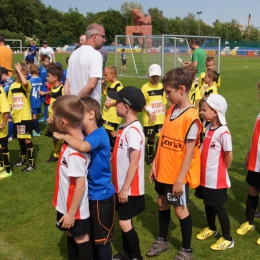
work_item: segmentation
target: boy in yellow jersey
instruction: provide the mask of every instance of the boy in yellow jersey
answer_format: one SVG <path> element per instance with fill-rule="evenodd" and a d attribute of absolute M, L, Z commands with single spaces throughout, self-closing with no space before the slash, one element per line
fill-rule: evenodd
<path fill-rule="evenodd" d="M 201 96 L 199 88 L 197 83 L 196 82 L 196 75 L 197 71 L 196 67 L 191 64 L 185 67 L 185 68 L 190 71 L 191 75 L 194 80 L 193 80 L 191 88 L 189 92 L 189 97 L 190 103 L 194 106 L 197 111 L 199 111 L 199 103 L 201 99 Z"/>
<path fill-rule="evenodd" d="M 50 97 L 51 95 L 49 110 L 49 116 L 47 120 L 49 127 L 50 131 L 53 132 L 52 129 L 54 126 L 54 121 L 53 114 L 52 105 L 56 99 L 60 96 L 64 95 L 64 88 L 62 84 L 60 82 L 62 78 L 63 74 L 63 71 L 61 67 L 56 65 L 54 65 L 48 68 L 47 76 L 47 79 L 49 84 L 53 84 L 50 90 Z M 60 149 L 60 141 L 53 137 L 53 154 L 46 162 L 46 163 L 50 163 L 58 161 Z"/>
<path fill-rule="evenodd" d="M 207 85 L 204 80 L 206 72 L 202 72 L 199 78 L 199 88 L 201 92 L 201 96 L 203 96 L 206 89 Z M 215 64 L 214 57 L 212 56 L 208 56 L 206 60 L 206 71 L 210 70 L 214 70 L 215 68 Z M 217 87 L 220 87 L 221 82 L 221 78 L 219 73 L 218 72 L 218 76 L 215 83 Z"/>
<path fill-rule="evenodd" d="M 34 159 L 34 148 L 33 144 L 31 140 L 32 136 L 32 119 L 30 103 L 30 92 L 32 87 L 29 81 L 27 81 L 28 70 L 28 66 L 24 63 L 15 63 L 15 69 L 16 81 L 10 87 L 8 94 L 8 102 L 11 108 L 11 114 L 14 122 L 13 137 L 18 139 L 20 147 L 20 160 L 12 166 L 14 167 L 27 166 L 21 171 L 28 172 L 36 168 L 36 165 Z M 26 150 L 28 154 L 28 162 L 27 164 L 26 157 Z"/>
<path fill-rule="evenodd" d="M 189 71 L 185 68 L 175 68 L 166 73 L 162 78 L 162 82 L 166 96 L 173 105 L 168 109 L 161 133 L 156 154 L 149 176 L 149 182 L 155 181 L 155 189 L 158 194 L 157 202 L 159 211 L 159 237 L 151 246 L 147 253 L 148 256 L 154 256 L 170 249 L 168 238 L 168 230 L 171 217 L 170 206 L 173 205 L 176 216 L 179 218 L 182 236 L 182 243 L 181 248 L 174 260 L 184 259 L 189 260 L 193 258 L 193 251 L 191 247 L 192 225 L 192 221 L 187 206 L 189 198 L 189 187 L 194 188 L 200 184 L 200 161 L 199 138 L 202 127 L 196 110 L 190 103 L 188 95 L 192 84 L 193 79 Z"/>
<path fill-rule="evenodd" d="M 165 117 L 166 107 L 167 101 L 164 90 L 162 85 L 159 81 L 161 74 L 161 69 L 160 65 L 156 64 L 152 64 L 149 68 L 148 74 L 150 78 L 149 82 L 148 82 L 142 86 L 141 90 L 145 96 L 146 104 L 142 113 L 143 124 L 144 128 L 145 137 L 147 137 L 147 163 L 148 165 L 152 164 L 154 156 L 154 149 L 155 137 L 160 135 L 161 130 Z"/>
<path fill-rule="evenodd" d="M 109 136 L 111 152 L 113 151 L 115 140 L 116 138 L 118 125 L 121 123 L 122 118 L 117 116 L 115 105 L 116 105 L 116 100 L 111 100 L 113 99 L 109 98 L 107 94 L 110 90 L 119 92 L 123 87 L 123 86 L 120 81 L 117 80 L 117 70 L 115 66 L 111 65 L 106 67 L 105 67 L 103 71 L 104 76 L 104 80 L 102 83 L 103 93 L 106 97 L 102 114 L 102 118 L 104 122 L 103 125 L 107 132 Z M 105 86 L 106 82 L 108 84 Z"/>
<path fill-rule="evenodd" d="M 204 93 L 204 97 L 206 97 L 210 95 L 211 94 L 218 94 L 218 89 L 215 82 L 216 82 L 218 75 L 218 73 L 216 71 L 212 70 L 208 70 L 205 75 L 204 81 L 207 85 L 207 86 Z"/>
<path fill-rule="evenodd" d="M 0 179 L 2 179 L 13 176 L 12 175 L 12 171 L 10 169 L 10 155 L 8 147 L 8 118 L 10 110 L 9 104 L 8 104 L 5 91 L 1 85 L 0 86 L 0 156 L 1 154 L 0 160 L 1 164 L 0 173 Z"/>

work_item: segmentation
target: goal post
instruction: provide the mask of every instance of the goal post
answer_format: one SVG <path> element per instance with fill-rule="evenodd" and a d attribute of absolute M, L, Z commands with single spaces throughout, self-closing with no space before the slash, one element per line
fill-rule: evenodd
<path fill-rule="evenodd" d="M 185 61 L 191 61 L 192 53 L 189 44 L 189 40 L 193 38 L 198 38 L 201 48 L 205 49 L 207 56 L 214 56 L 217 71 L 220 72 L 220 57 L 221 39 L 220 37 L 204 36 L 178 35 L 173 35 L 163 34 L 164 35 L 137 36 L 115 35 L 115 66 L 119 74 L 129 77 L 148 77 L 148 72 L 149 66 L 155 63 L 159 64 L 162 68 L 162 74 L 164 74 L 171 69 L 177 67 L 182 67 Z M 127 55 L 126 72 L 121 71 L 121 54 L 123 49 Z"/>
<path fill-rule="evenodd" d="M 6 45 L 9 45 L 11 49 L 19 50 L 21 54 L 23 52 L 22 47 L 23 49 L 22 44 L 22 40 L 18 39 L 5 39 L 5 41 L 4 39 L 5 43 L 10 42 Z"/>

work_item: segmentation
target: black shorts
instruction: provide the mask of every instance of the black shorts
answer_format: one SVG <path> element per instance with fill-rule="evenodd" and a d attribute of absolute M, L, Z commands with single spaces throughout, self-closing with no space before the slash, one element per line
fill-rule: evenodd
<path fill-rule="evenodd" d="M 14 123 L 13 132 L 13 136 L 14 138 L 23 139 L 31 139 L 32 137 L 32 120 L 24 120 L 19 123 Z"/>
<path fill-rule="evenodd" d="M 118 212 L 119 220 L 127 220 L 131 219 L 139 214 L 143 211 L 145 210 L 145 204 L 144 195 L 140 195 L 142 196 L 128 196 L 128 202 L 125 204 L 123 204 L 119 203 L 118 199 L 116 199 L 116 209 Z"/>
<path fill-rule="evenodd" d="M 104 121 L 103 123 L 103 127 L 107 130 L 114 131 L 116 131 L 118 127 L 118 124 L 117 123 L 113 123 L 108 121 Z"/>
<path fill-rule="evenodd" d="M 90 232 L 91 229 L 90 224 L 90 218 L 86 218 L 88 219 L 84 219 L 80 220 L 76 219 L 73 227 L 69 229 L 67 229 L 61 228 L 62 223 L 59 224 L 59 226 L 56 222 L 56 227 L 62 231 L 66 231 L 69 230 L 72 237 L 78 237 L 83 236 Z M 63 214 L 57 211 L 57 222 L 62 218 Z"/>
<path fill-rule="evenodd" d="M 122 60 L 121 63 L 122 61 L 122 66 L 125 65 L 126 65 L 126 60 Z"/>
<path fill-rule="evenodd" d="M 171 205 L 180 206 L 186 206 L 189 200 L 189 187 L 187 183 L 185 184 L 183 184 L 183 192 L 180 198 L 174 197 L 172 195 L 172 191 L 173 185 L 171 184 L 159 183 L 161 182 L 155 181 L 155 191 L 160 195 L 166 196 L 167 203 Z"/>
<path fill-rule="evenodd" d="M 0 139 L 0 148 L 7 148 L 8 146 L 8 136 L 1 138 Z"/>
<path fill-rule="evenodd" d="M 202 186 L 198 186 L 195 191 L 195 196 L 200 199 L 203 199 L 205 205 L 214 206 L 219 206 L 224 204 L 227 200 L 227 188 L 219 189 L 215 189 L 207 188 Z"/>
<path fill-rule="evenodd" d="M 144 126 L 144 131 L 145 137 L 152 138 L 154 138 L 156 136 L 160 136 L 161 131 L 162 127 L 162 125 L 160 124 L 158 125 L 151 126 L 145 127 Z"/>
<path fill-rule="evenodd" d="M 256 172 L 248 170 L 247 177 L 246 176 L 246 181 L 250 186 L 255 187 L 258 192 L 260 192 L 260 173 L 258 172 Z"/>
<path fill-rule="evenodd" d="M 112 241 L 113 241 L 114 226 L 115 214 L 115 195 L 114 195 L 109 198 L 104 200 L 91 200 L 89 201 L 90 211 L 91 227 L 91 231 L 93 238 L 94 244 L 97 245 L 104 245 Z"/>

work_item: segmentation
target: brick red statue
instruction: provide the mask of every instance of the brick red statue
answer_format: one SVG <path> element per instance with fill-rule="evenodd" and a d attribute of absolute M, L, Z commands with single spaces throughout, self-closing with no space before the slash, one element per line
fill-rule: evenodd
<path fill-rule="evenodd" d="M 132 14 L 135 26 L 126 26 L 126 36 L 147 36 L 152 35 L 152 29 L 151 20 L 151 16 L 146 14 L 142 14 L 138 9 L 133 9 L 132 12 Z M 151 46 L 152 40 L 149 38 L 140 38 L 138 39 L 139 47 L 142 47 L 145 39 L 146 44 L 146 48 L 147 47 Z M 134 38 L 129 37 L 131 45 L 134 45 Z M 127 38 L 126 41 L 126 45 L 129 45 L 129 42 Z"/>

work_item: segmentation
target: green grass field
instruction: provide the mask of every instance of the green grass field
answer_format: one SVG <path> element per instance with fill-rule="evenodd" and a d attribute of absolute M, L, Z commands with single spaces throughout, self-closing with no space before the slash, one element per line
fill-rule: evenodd
<path fill-rule="evenodd" d="M 232 134 L 234 159 L 229 172 L 232 185 L 228 192 L 229 198 L 225 206 L 229 214 L 231 222 L 231 233 L 235 242 L 235 248 L 222 252 L 213 252 L 209 248 L 218 238 L 211 238 L 205 241 L 196 241 L 196 234 L 207 225 L 202 201 L 194 197 L 194 190 L 190 190 L 191 199 L 189 204 L 189 208 L 193 222 L 193 235 L 192 244 L 195 255 L 194 259 L 202 260 L 211 259 L 258 259 L 260 247 L 255 242 L 260 236 L 260 220 L 256 219 L 256 230 L 242 237 L 236 236 L 235 231 L 245 219 L 245 201 L 247 196 L 248 186 L 245 181 L 246 171 L 244 167 L 244 161 L 250 142 L 255 120 L 259 110 L 257 83 L 260 78 L 260 59 L 248 57 L 221 57 L 221 72 L 222 82 L 219 91 L 227 100 L 228 104 L 227 118 L 228 126 Z M 56 164 L 45 164 L 52 152 L 52 140 L 44 135 L 47 126 L 41 122 L 42 136 L 33 138 L 36 157 L 37 169 L 28 173 L 22 173 L 19 168 L 13 169 L 13 177 L 0 180 L 0 260 L 28 260 L 41 259 L 55 260 L 66 259 L 66 236 L 55 227 L 56 217 L 56 212 L 52 205 L 52 198 L 54 189 L 55 173 Z M 146 178 L 146 210 L 134 219 L 134 226 L 138 232 L 143 256 L 158 235 L 158 212 L 156 202 L 156 192 Z M 170 225 L 169 238 L 172 249 L 152 259 L 172 259 L 177 253 L 181 245 L 181 239 L 179 222 L 172 211 L 172 221 Z M 124 86 L 131 85 L 141 87 L 148 79 L 118 77 Z M 115 238 L 113 244 L 113 254 L 121 250 L 121 234 L 116 220 L 115 225 Z M 13 140 L 9 145 L 12 163 L 19 159 L 19 148 L 17 140 Z M 56 60 L 65 64 L 65 59 L 69 54 L 56 54 Z M 108 64 L 114 64 L 113 55 L 109 54 Z M 14 55 L 14 62 L 22 59 L 22 55 Z M 146 177 L 148 177 L 149 167 L 146 165 Z M 219 225 L 217 220 L 218 229 L 221 230 Z"/>

